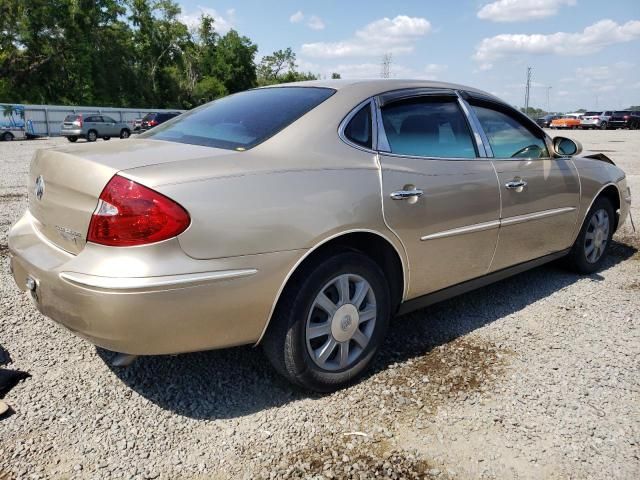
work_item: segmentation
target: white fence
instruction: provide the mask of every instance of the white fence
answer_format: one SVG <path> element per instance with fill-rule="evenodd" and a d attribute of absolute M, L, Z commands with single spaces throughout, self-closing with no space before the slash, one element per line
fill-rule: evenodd
<path fill-rule="evenodd" d="M 105 114 L 119 121 L 127 122 L 133 128 L 133 124 L 135 119 L 141 118 L 148 113 L 156 112 L 183 111 L 175 109 L 171 110 L 165 109 L 138 109 L 86 106 L 33 105 L 18 105 L 24 107 L 24 122 L 31 121 L 33 126 L 34 134 L 46 136 L 55 136 L 59 135 L 62 122 L 67 115 L 77 113 L 85 115 L 92 114 Z M 12 104 L 0 104 L 0 123 L 9 118 L 2 118 L 2 110 Z"/>

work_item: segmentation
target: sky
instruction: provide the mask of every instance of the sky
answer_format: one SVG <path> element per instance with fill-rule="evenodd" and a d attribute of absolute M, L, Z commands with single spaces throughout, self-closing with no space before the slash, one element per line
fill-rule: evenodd
<path fill-rule="evenodd" d="M 309 71 L 326 77 L 337 71 L 344 78 L 380 78 L 383 55 L 391 54 L 390 76 L 396 78 L 433 79 L 463 84 L 485 90 L 516 106 L 524 106 L 524 88 L 528 66 L 533 68 L 530 106 L 564 112 L 579 109 L 619 109 L 640 104 L 640 0 L 424 0 L 420 1 L 342 0 L 283 0 L 267 2 L 256 0 L 180 0 L 183 21 L 193 25 L 203 12 L 214 16 L 218 30 L 223 33 L 232 28 L 249 37 L 259 46 L 259 58 L 276 50 L 290 47 L 295 51 L 299 70 Z"/>

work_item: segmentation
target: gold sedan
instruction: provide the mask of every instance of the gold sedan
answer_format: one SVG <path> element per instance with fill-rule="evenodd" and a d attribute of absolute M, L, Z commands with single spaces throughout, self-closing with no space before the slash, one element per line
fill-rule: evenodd
<path fill-rule="evenodd" d="M 19 287 L 29 292 L 40 312 L 99 346 L 129 355 L 169 354 L 260 343 L 277 370 L 293 382 L 315 391 L 330 391 L 353 381 L 364 371 L 384 339 L 391 317 L 441 300 L 561 257 L 578 272 L 595 272 L 603 262 L 612 235 L 629 213 L 630 195 L 623 172 L 604 157 L 580 158 L 581 146 L 566 138 L 551 139 L 531 120 L 493 96 L 473 88 L 436 82 L 382 80 L 374 81 L 316 81 L 245 91 L 199 107 L 127 142 L 74 145 L 37 152 L 30 169 L 29 209 L 10 231 L 9 245 L 12 273 Z"/>

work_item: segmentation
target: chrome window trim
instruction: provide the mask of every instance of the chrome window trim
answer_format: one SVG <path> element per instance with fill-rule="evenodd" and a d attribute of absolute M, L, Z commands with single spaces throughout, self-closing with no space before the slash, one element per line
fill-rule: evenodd
<path fill-rule="evenodd" d="M 372 96 L 357 105 L 349 112 L 341 122 L 338 128 L 338 136 L 342 141 L 351 147 L 370 153 L 376 153 L 377 139 L 377 124 L 375 118 L 375 110 Z M 345 130 L 352 118 L 363 108 L 368 104 L 369 104 L 371 119 L 372 148 L 370 149 L 364 146 L 354 142 L 348 139 L 345 133 Z"/>
<path fill-rule="evenodd" d="M 463 97 L 460 91 L 455 91 L 458 97 L 458 101 L 463 111 L 466 115 L 471 129 L 474 135 L 480 156 L 488 158 L 493 158 L 493 152 L 487 136 L 482 127 L 477 116 L 476 115 L 471 106 Z"/>
<path fill-rule="evenodd" d="M 376 119 L 377 141 L 376 147 L 378 152 L 382 152 L 386 154 L 392 153 L 390 147 L 382 119 L 380 99 L 377 95 L 373 101 Z"/>

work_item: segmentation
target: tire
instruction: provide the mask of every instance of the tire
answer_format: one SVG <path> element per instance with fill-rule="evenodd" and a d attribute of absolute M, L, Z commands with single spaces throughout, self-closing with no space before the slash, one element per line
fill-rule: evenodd
<path fill-rule="evenodd" d="M 129 130 L 127 129 L 122 129 L 120 133 L 120 137 L 121 139 L 125 139 L 129 138 L 130 134 L 131 134 Z"/>
<path fill-rule="evenodd" d="M 13 141 L 14 139 L 14 135 L 10 132 L 5 132 L 2 136 L 2 140 L 5 141 Z"/>
<path fill-rule="evenodd" d="M 67 137 L 67 140 L 72 143 L 75 143 L 78 139 L 78 137 L 74 136 L 71 136 Z"/>
<path fill-rule="evenodd" d="M 606 257 L 614 230 L 615 211 L 610 200 L 605 197 L 599 197 L 594 203 L 586 216 L 579 234 L 569 254 L 566 259 L 567 266 L 578 273 L 585 274 L 590 274 L 596 272 L 600 268 Z"/>
<path fill-rule="evenodd" d="M 607 130 L 608 126 L 607 122 L 603 122 L 601 123 L 599 128 L 602 130 Z"/>
<path fill-rule="evenodd" d="M 94 130 L 89 130 L 87 133 L 87 134 L 86 138 L 88 142 L 94 142 L 96 141 L 98 137 L 98 133 Z"/>
<path fill-rule="evenodd" d="M 111 139 L 111 137 L 109 136 L 105 136 L 104 135 L 103 140 L 107 141 Z"/>
<path fill-rule="evenodd" d="M 291 382 L 309 390 L 320 392 L 331 392 L 350 384 L 361 376 L 384 340 L 391 315 L 389 288 L 384 275 L 379 266 L 367 256 L 357 252 L 345 251 L 307 265 L 294 275 L 281 296 L 262 344 L 265 354 L 278 372 Z M 343 298 L 354 300 L 355 295 L 366 290 L 366 294 L 358 307 Z M 348 285 L 348 294 L 340 297 L 338 285 Z M 325 308 L 336 311 L 333 317 Z M 346 350 L 348 356 L 343 360 L 342 354 Z M 365 313 L 369 320 L 360 320 Z"/>

